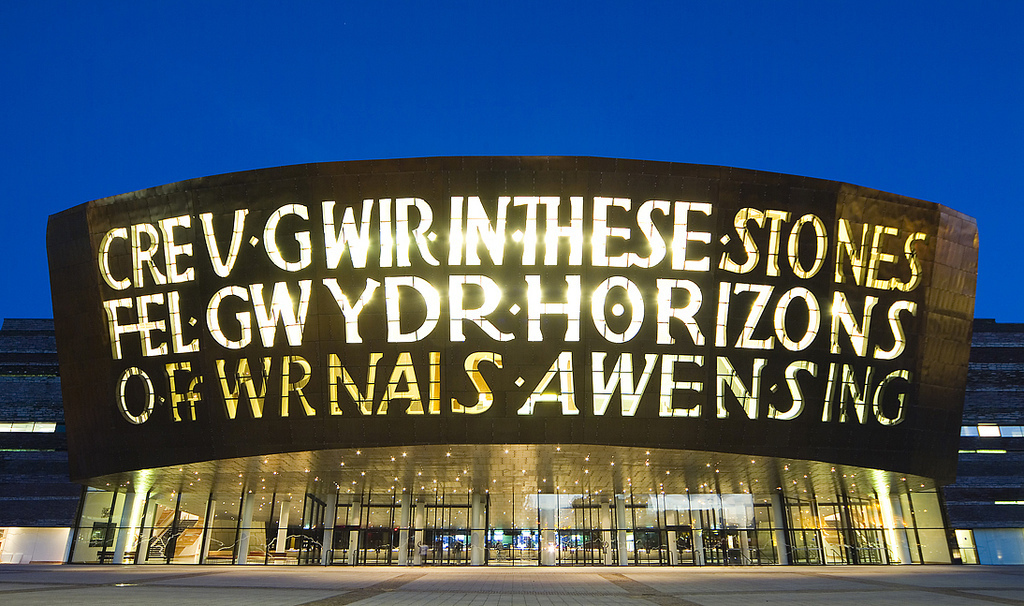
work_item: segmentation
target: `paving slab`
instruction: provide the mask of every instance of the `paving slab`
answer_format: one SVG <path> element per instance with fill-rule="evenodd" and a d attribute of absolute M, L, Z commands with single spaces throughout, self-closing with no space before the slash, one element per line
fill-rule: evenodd
<path fill-rule="evenodd" d="M 753 604 L 855 606 L 911 606 L 918 603 L 929 606 L 1003 604 L 1024 606 L 1024 567 L 947 566 L 835 567 L 689 567 L 667 568 L 593 567 L 329 567 L 199 566 L 1 565 L 0 570 L 0 605 L 27 605 L 63 603 L 101 606 L 207 604 L 250 606 L 387 606 L 749 606 Z"/>

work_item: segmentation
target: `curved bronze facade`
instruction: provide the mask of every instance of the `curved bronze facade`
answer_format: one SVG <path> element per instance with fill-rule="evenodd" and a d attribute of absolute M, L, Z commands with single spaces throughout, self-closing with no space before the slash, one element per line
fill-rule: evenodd
<path fill-rule="evenodd" d="M 279 453 L 396 445 L 581 444 L 719 452 L 809 460 L 911 473 L 944 481 L 953 478 L 970 339 L 977 260 L 975 221 L 940 205 L 832 181 L 720 167 L 597 158 L 471 157 L 346 162 L 290 166 L 201 178 L 90 202 L 51 217 L 47 235 L 54 309 L 73 479 L 79 480 L 168 465 Z"/>

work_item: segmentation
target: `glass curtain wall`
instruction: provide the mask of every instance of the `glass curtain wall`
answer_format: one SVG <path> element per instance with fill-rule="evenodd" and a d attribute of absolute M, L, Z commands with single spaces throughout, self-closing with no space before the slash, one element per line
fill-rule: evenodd
<path fill-rule="evenodd" d="M 705 565 L 949 563 L 950 553 L 938 500 L 934 492 L 912 492 L 885 498 L 842 496 L 802 499 L 746 494 L 550 493 L 538 492 L 475 495 L 471 492 L 328 494 L 275 494 L 135 493 L 124 490 L 104 491 L 89 489 L 84 496 L 69 561 L 97 563 L 327 565 L 567 565 L 668 566 Z"/>

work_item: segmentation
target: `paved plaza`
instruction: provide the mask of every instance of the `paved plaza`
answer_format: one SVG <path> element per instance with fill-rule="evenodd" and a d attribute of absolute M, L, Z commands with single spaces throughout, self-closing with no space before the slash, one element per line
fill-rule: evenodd
<path fill-rule="evenodd" d="M 643 606 L 736 605 L 892 605 L 927 604 L 931 606 L 999 604 L 1024 605 L 1024 567 L 934 566 L 870 567 L 828 567 L 580 568 L 328 567 L 2 565 L 0 569 L 0 603 L 7 605 L 61 604 L 144 605 L 180 604 L 354 606 L 389 605 L 541 606 L 610 605 Z"/>

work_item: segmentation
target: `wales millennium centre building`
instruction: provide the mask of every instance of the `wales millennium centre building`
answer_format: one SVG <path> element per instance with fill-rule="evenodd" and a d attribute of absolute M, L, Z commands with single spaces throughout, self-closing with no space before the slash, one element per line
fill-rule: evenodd
<path fill-rule="evenodd" d="M 456 157 L 307 164 L 200 178 L 81 204 L 49 218 L 47 243 L 71 479 L 86 486 L 66 561 L 130 563 L 567 565 L 850 564 L 950 562 L 951 552 L 937 488 L 955 477 L 974 308 L 978 245 L 975 220 L 941 205 L 838 182 L 723 167 L 583 157 Z"/>

